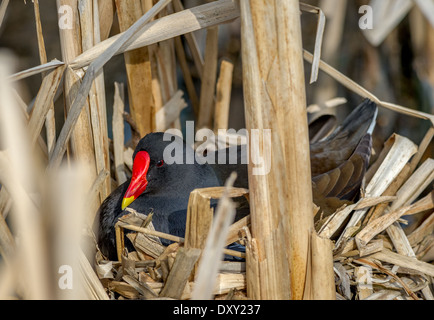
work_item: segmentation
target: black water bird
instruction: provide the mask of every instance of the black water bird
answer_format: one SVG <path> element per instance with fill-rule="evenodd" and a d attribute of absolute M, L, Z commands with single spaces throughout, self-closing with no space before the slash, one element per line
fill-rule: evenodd
<path fill-rule="evenodd" d="M 133 154 L 133 168 L 132 177 L 112 192 L 99 208 L 99 225 L 98 244 L 101 252 L 111 260 L 116 260 L 115 225 L 119 217 L 125 214 L 124 210 L 127 206 L 145 214 L 154 211 L 152 222 L 156 230 L 184 237 L 187 209 L 190 192 L 197 188 L 222 186 L 233 170 L 239 175 L 235 186 L 248 188 L 248 178 L 246 160 L 241 159 L 242 147 L 237 147 L 237 163 L 233 165 L 225 164 L 202 164 L 197 161 L 193 150 L 179 137 L 173 136 L 165 142 L 164 133 L 150 133 L 140 140 Z M 313 198 L 314 202 L 325 211 L 337 209 L 330 200 L 336 199 L 338 204 L 343 200 L 352 200 L 358 195 L 363 178 L 366 172 L 371 154 L 372 135 L 378 110 L 375 103 L 366 99 L 327 137 L 310 145 Z M 168 163 L 167 158 L 171 159 L 174 152 L 181 154 L 176 163 Z M 132 249 L 132 245 L 126 241 L 127 248 Z M 162 239 L 163 244 L 169 243 Z M 240 207 L 245 209 L 245 204 Z"/>
<path fill-rule="evenodd" d="M 214 172 L 208 164 L 199 164 L 195 156 L 191 157 L 193 151 L 179 136 L 167 135 L 168 141 L 164 141 L 164 133 L 159 132 L 149 134 L 140 140 L 133 154 L 133 164 L 132 177 L 112 192 L 104 201 L 98 210 L 99 218 L 98 244 L 101 252 L 111 260 L 117 260 L 115 237 L 115 225 L 119 217 L 127 213 L 124 209 L 128 206 L 143 214 L 147 214 L 153 211 L 152 222 L 156 230 L 178 236 L 184 237 L 187 209 L 190 192 L 197 188 L 202 188 L 218 186 L 219 182 Z M 167 163 L 167 158 L 178 160 L 177 163 Z M 127 248 L 132 249 L 131 244 L 126 240 Z M 169 244 L 163 238 L 162 244 Z M 170 153 L 165 157 L 165 150 Z"/>

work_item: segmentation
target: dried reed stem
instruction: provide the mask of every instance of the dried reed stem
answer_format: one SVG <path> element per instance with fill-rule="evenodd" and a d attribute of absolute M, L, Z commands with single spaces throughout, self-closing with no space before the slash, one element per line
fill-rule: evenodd
<path fill-rule="evenodd" d="M 232 78 L 233 70 L 234 66 L 232 62 L 224 58 L 221 62 L 219 78 L 217 82 L 216 93 L 216 101 L 214 117 L 214 130 L 217 134 L 219 129 L 228 129 L 229 114 L 231 97 L 232 82 Z"/>
<path fill-rule="evenodd" d="M 127 179 L 124 169 L 124 159 L 123 161 L 124 153 L 124 122 L 123 118 L 124 108 L 124 84 L 115 82 L 115 88 L 113 108 L 113 119 L 112 121 L 114 158 L 115 174 L 117 180 L 117 184 L 120 185 L 126 181 Z"/>
<path fill-rule="evenodd" d="M 52 61 L 21 71 L 9 76 L 7 80 L 14 81 L 18 81 L 37 74 L 47 72 L 58 67 L 62 65 L 65 65 L 65 63 L 56 59 L 53 59 Z"/>
<path fill-rule="evenodd" d="M 97 162 L 99 166 L 104 168 L 99 171 L 106 170 L 110 171 L 110 161 L 109 150 L 108 131 L 107 120 L 106 99 L 104 79 L 104 74 L 103 70 L 100 70 L 95 79 L 94 85 L 94 89 L 96 93 L 96 104 L 99 123 L 100 135 L 96 129 L 94 129 L 95 134 L 99 134 L 99 137 L 94 139 L 98 145 Z M 101 31 L 98 1 L 97 0 L 93 0 L 93 46 L 101 42 Z M 110 177 L 108 176 L 105 180 L 100 193 L 102 201 L 111 193 L 111 186 Z M 103 15 L 103 19 L 107 19 L 109 18 Z"/>
<path fill-rule="evenodd" d="M 97 176 L 97 171 L 93 136 L 91 124 L 90 110 L 89 101 L 85 100 L 78 116 L 74 127 L 71 133 L 71 149 L 74 155 L 74 158 L 89 164 L 91 177 L 93 181 Z M 73 20 L 71 29 L 65 28 L 59 28 L 62 56 L 65 63 L 69 63 L 82 52 L 82 40 L 86 43 L 86 38 L 82 39 L 81 24 L 85 27 L 84 21 L 80 21 L 79 2 L 71 0 L 57 0 L 57 7 L 58 9 L 65 5 L 72 9 Z M 80 85 L 80 76 L 68 67 L 65 72 L 64 79 L 64 91 L 65 114 L 69 116 L 72 111 L 72 106 L 78 94 L 78 89 Z M 94 209 L 98 207 L 100 203 L 99 195 L 95 195 L 95 199 L 93 205 Z M 55 156 L 55 148 L 52 155 Z M 88 33 L 93 31 L 87 30 Z M 57 142 L 62 144 L 62 141 Z"/>
<path fill-rule="evenodd" d="M 273 155 L 269 164 L 271 171 L 266 175 L 253 175 L 253 166 L 249 162 L 249 178 L 251 206 L 252 236 L 256 240 L 258 264 L 257 268 L 258 274 L 247 274 L 247 278 L 254 277 L 259 278 L 259 292 L 255 292 L 251 298 L 270 299 L 302 299 L 305 287 L 306 274 L 308 270 L 308 258 L 310 233 L 313 227 L 312 210 L 312 198 L 308 133 L 307 128 L 304 74 L 303 70 L 299 5 L 298 1 L 275 2 L 254 1 L 241 1 L 241 28 L 246 121 L 247 129 L 271 129 L 271 147 Z M 263 146 L 264 156 L 267 151 L 267 141 Z"/>
<path fill-rule="evenodd" d="M 197 129 L 204 128 L 208 128 L 212 129 L 212 124 L 214 109 L 214 99 L 218 57 L 218 26 L 207 28 L 205 53 L 204 58 L 204 70 L 207 71 L 203 73 L 201 87 L 199 111 Z"/>
<path fill-rule="evenodd" d="M 104 152 L 105 151 L 104 140 L 103 136 L 107 136 L 107 132 L 102 130 L 101 125 L 103 121 L 101 118 L 105 115 L 105 111 L 102 115 L 99 104 L 103 103 L 105 106 L 105 94 L 104 85 L 96 85 L 99 81 L 103 80 L 103 73 L 100 72 L 92 86 L 89 93 L 89 115 L 90 119 L 93 143 L 93 148 L 95 156 L 96 174 L 109 168 L 106 164 Z M 99 31 L 99 27 L 95 27 L 94 20 L 93 3 L 89 1 L 79 0 L 78 4 L 78 8 L 80 16 L 80 26 L 82 42 L 82 47 L 83 51 L 88 50 L 94 46 L 94 40 L 100 39 L 94 33 Z M 95 201 L 95 205 L 99 205 L 106 197 L 109 193 L 109 189 L 104 189 L 102 193 L 97 192 L 96 196 L 100 193 L 99 201 Z M 98 207 L 94 207 L 90 212 L 96 212 Z M 94 217 L 93 213 L 89 219 L 92 223 Z"/>
<path fill-rule="evenodd" d="M 334 276 L 333 265 L 333 243 L 329 239 L 318 236 L 316 232 L 312 230 L 311 241 L 312 276 L 312 299 L 317 300 L 336 300 L 336 293 Z"/>
<path fill-rule="evenodd" d="M 56 130 L 54 112 L 54 102 L 51 100 L 46 103 L 49 103 L 49 109 L 46 116 L 45 126 L 46 126 L 47 143 L 48 155 L 50 155 L 53 150 L 55 144 L 56 136 Z M 47 63 L 47 59 L 44 41 L 41 22 L 40 19 L 39 0 L 34 0 L 34 9 L 36 26 L 38 43 L 39 53 L 41 65 Z"/>
<path fill-rule="evenodd" d="M 223 250 L 229 229 L 230 224 L 233 222 L 235 215 L 235 205 L 228 195 L 228 188 L 231 188 L 236 178 L 236 173 L 233 172 L 224 185 L 226 186 L 225 192 L 219 202 L 209 235 L 208 234 L 204 248 L 204 252 L 199 262 L 199 265 L 197 269 L 197 276 L 195 280 L 195 286 L 192 293 L 192 299 L 212 299 L 217 275 L 221 262 L 223 254 Z"/>
<path fill-rule="evenodd" d="M 147 47 L 143 47 L 124 53 L 128 84 L 130 113 L 138 128 L 141 137 L 153 131 L 152 117 L 153 111 L 152 83 L 151 66 L 149 55 L 149 51 Z M 126 30 L 142 16 L 142 8 L 140 0 L 116 0 L 117 14 L 121 32 Z"/>
<path fill-rule="evenodd" d="M 28 129 L 30 133 L 30 140 L 31 146 L 33 146 L 39 137 L 45 120 L 47 122 L 48 113 L 51 111 L 53 112 L 53 100 L 57 90 L 62 78 L 65 66 L 63 65 L 47 73 L 44 77 L 38 93 L 36 97 L 34 105 L 30 119 L 28 123 Z"/>

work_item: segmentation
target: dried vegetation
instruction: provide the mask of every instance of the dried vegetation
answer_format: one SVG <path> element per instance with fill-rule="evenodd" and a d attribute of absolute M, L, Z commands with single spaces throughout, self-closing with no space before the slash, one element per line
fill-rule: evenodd
<path fill-rule="evenodd" d="M 432 95 L 434 87 L 434 34 L 432 1 L 414 1 L 397 9 L 390 1 L 374 1 L 374 10 L 391 13 L 367 34 L 365 55 L 370 58 L 368 68 L 356 82 L 332 66 L 345 57 L 338 46 L 345 47 L 344 24 L 350 5 L 344 0 L 324 0 L 301 4 L 303 33 L 310 36 L 314 54 L 300 47 L 275 54 L 281 65 L 307 63 L 311 84 L 304 83 L 304 76 L 292 74 L 290 80 L 272 68 L 271 54 L 279 36 L 290 36 L 265 27 L 258 20 L 283 26 L 286 22 L 274 11 L 261 11 L 260 0 L 238 0 L 202 1 L 186 10 L 180 0 L 103 1 L 57 0 L 57 8 L 72 8 L 72 28 L 59 28 L 61 57 L 47 61 L 39 4 L 36 0 L 26 6 L 33 6 L 40 64 L 20 72 L 15 71 L 16 58 L 2 51 L 0 59 L 0 298 L 159 299 L 262 299 L 266 298 L 329 299 L 433 299 L 434 259 L 434 210 L 432 142 L 434 132 L 433 99 L 429 109 L 408 108 L 388 101 L 415 101 L 408 98 L 394 99 L 386 93 L 377 91 L 384 72 L 376 47 L 386 40 L 385 50 L 399 44 L 394 29 L 410 10 L 414 50 L 419 59 L 414 65 L 419 80 Z M 263 73 L 274 76 L 266 84 L 270 96 L 303 107 L 305 85 L 309 104 L 309 118 L 327 114 L 331 120 L 339 118 L 343 98 L 338 95 L 338 87 L 355 99 L 369 98 L 381 108 L 379 121 L 400 116 L 403 121 L 423 123 L 421 133 L 410 138 L 392 131 L 375 139 L 375 153 L 357 202 L 343 205 L 327 213 L 306 200 L 293 204 L 280 196 L 304 185 L 310 175 L 293 176 L 287 156 L 304 147 L 273 145 L 286 162 L 273 158 L 272 178 L 254 180 L 250 187 L 260 194 L 272 194 L 271 202 L 252 200 L 248 190 L 233 187 L 234 175 L 224 187 L 194 190 L 190 196 L 185 239 L 161 233 L 152 228 L 152 214 L 131 211 L 117 223 L 116 230 L 119 261 L 109 261 L 98 251 L 92 229 L 99 204 L 131 174 L 133 149 L 138 138 L 150 132 L 182 127 L 181 112 L 188 105 L 199 127 L 207 126 L 217 132 L 241 120 L 239 115 L 231 121 L 231 109 L 243 82 L 246 101 L 255 103 L 244 106 L 248 129 L 259 123 L 271 125 L 285 141 L 299 141 L 294 133 L 279 125 L 280 116 L 293 109 L 278 104 L 275 110 L 271 102 L 255 94 L 261 89 Z M 126 83 L 111 80 L 104 66 L 117 55 L 124 55 Z M 37 93 L 29 104 L 17 91 L 19 84 L 42 75 Z M 251 200 L 252 215 L 234 223 L 235 201 L 241 197 Z M 74 290 L 59 290 L 62 279 L 59 266 L 71 266 L 74 271 Z M 265 226 L 273 226 L 276 211 L 291 216 L 282 220 L 297 228 L 266 232 Z M 218 40 L 224 26 L 230 23 L 232 29 L 223 60 Z M 9 1 L 3 0 L 0 6 L 0 25 L 5 24 Z M 223 248 L 236 241 L 246 247 L 246 253 Z M 127 253 L 123 243 L 125 233 L 137 250 Z M 282 190 L 277 187 L 285 176 L 293 188 Z M 220 199 L 216 212 L 210 207 L 211 199 Z M 160 237 L 174 241 L 169 247 L 162 246 Z M 241 72 L 241 57 L 251 64 Z M 204 39 L 198 39 L 198 30 L 206 30 Z M 131 135 L 125 138 L 125 124 L 131 128 Z M 59 100 L 65 112 L 57 116 Z M 290 212 L 305 212 L 303 220 Z M 253 29 L 263 41 L 255 43 Z M 281 244 L 293 243 L 292 251 Z M 262 102 L 266 110 L 254 109 Z M 277 90 L 292 90 L 280 96 Z M 222 262 L 223 253 L 232 260 Z M 315 19 L 303 21 L 307 15 Z M 307 191 L 302 199 L 310 199 Z M 261 189 L 265 180 L 268 189 Z M 268 282 L 272 276 L 277 283 Z"/>

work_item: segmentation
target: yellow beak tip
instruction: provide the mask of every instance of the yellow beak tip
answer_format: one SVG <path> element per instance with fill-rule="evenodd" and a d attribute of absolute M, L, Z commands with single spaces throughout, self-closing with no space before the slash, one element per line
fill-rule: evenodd
<path fill-rule="evenodd" d="M 128 198 L 123 198 L 122 203 L 122 207 L 121 205 L 122 210 L 126 210 L 124 209 L 129 206 L 135 199 L 135 198 L 136 197 L 132 196 Z"/>

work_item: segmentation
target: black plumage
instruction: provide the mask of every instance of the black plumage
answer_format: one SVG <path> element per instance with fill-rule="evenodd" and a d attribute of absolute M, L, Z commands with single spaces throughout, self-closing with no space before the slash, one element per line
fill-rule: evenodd
<path fill-rule="evenodd" d="M 179 137 L 172 136 L 172 141 L 163 141 L 164 133 L 150 133 L 140 140 L 134 152 L 133 159 L 139 151 L 145 151 L 149 153 L 150 159 L 150 164 L 147 176 L 148 184 L 145 191 L 128 206 L 141 213 L 148 214 L 153 210 L 154 214 L 152 220 L 155 230 L 183 237 L 185 232 L 186 214 L 190 192 L 197 188 L 218 186 L 219 182 L 209 164 L 199 164 L 195 158 L 193 164 L 186 164 L 186 154 L 190 147 L 185 144 Z M 116 254 L 115 231 L 114 226 L 118 218 L 126 213 L 121 207 L 123 197 L 128 187 L 130 179 L 113 191 L 101 205 L 98 211 L 99 220 L 98 244 L 102 253 L 112 260 L 117 260 Z M 170 164 L 157 165 L 163 158 L 164 150 L 171 144 L 175 144 L 181 147 L 183 151 L 183 164 Z M 131 244 L 127 241 L 127 248 L 132 249 Z M 163 239 L 163 244 L 167 244 Z"/>
<path fill-rule="evenodd" d="M 164 133 L 150 133 L 140 140 L 133 155 L 133 161 L 139 151 L 148 151 L 150 158 L 150 165 L 146 176 L 148 183 L 144 192 L 128 206 L 146 215 L 153 211 L 153 224 L 156 230 L 183 237 L 185 233 L 186 214 L 190 192 L 197 188 L 222 186 L 232 171 L 236 171 L 238 175 L 235 186 L 248 188 L 248 175 L 246 159 L 241 159 L 241 147 L 237 147 L 237 164 L 231 164 L 205 164 L 199 164 L 194 156 L 189 158 L 195 161 L 191 164 L 187 164 L 187 153 L 193 154 L 193 150 L 179 137 L 172 136 L 172 140 L 164 141 Z M 325 139 L 311 144 L 310 148 L 311 154 L 312 180 L 314 202 L 326 211 L 335 209 L 330 207 L 329 199 L 343 199 L 352 200 L 358 193 L 370 159 L 372 132 L 376 122 L 377 108 L 376 104 L 369 100 L 365 100 L 349 115 L 341 125 Z M 102 253 L 112 260 L 116 259 L 115 227 L 116 220 L 126 212 L 121 208 L 122 200 L 130 182 L 129 180 L 111 193 L 109 197 L 104 201 L 99 209 L 99 226 L 98 243 Z M 182 150 L 182 164 L 160 164 L 170 144 L 170 150 Z M 247 200 L 241 199 L 240 211 L 242 216 L 249 212 Z M 127 247 L 132 251 L 132 245 L 126 240 Z M 163 239 L 163 244 L 169 244 Z"/>

